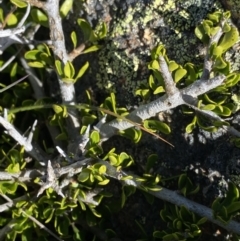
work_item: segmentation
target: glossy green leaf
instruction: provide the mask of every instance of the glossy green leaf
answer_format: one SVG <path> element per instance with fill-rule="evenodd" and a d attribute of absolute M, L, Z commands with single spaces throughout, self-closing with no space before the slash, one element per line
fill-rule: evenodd
<path fill-rule="evenodd" d="M 129 159 L 130 158 L 128 154 L 124 152 L 121 152 L 119 156 L 119 159 L 120 163 L 123 163 L 124 161 Z"/>
<path fill-rule="evenodd" d="M 187 73 L 188 72 L 184 69 L 181 68 L 177 69 L 174 73 L 174 79 L 175 83 L 178 83 Z"/>
<path fill-rule="evenodd" d="M 239 36 L 238 29 L 234 27 L 232 27 L 231 30 L 224 34 L 222 38 L 221 38 L 219 42 L 219 46 L 222 47 L 224 52 L 226 51 L 234 45 L 238 40 Z"/>
<path fill-rule="evenodd" d="M 80 78 L 81 78 L 84 73 L 85 73 L 89 66 L 89 62 L 86 62 L 79 71 L 76 77 L 75 76 L 75 81 L 76 81 Z"/>
<path fill-rule="evenodd" d="M 84 40 L 87 41 L 89 41 L 91 39 L 92 35 L 92 31 L 93 31 L 91 26 L 86 20 L 82 19 L 78 19 L 77 22 L 80 27 L 82 31 L 84 36 Z"/>
<path fill-rule="evenodd" d="M 220 56 L 218 56 L 215 61 L 215 63 L 214 67 L 218 69 L 223 69 L 227 67 L 227 62 L 225 62 L 223 58 Z"/>
<path fill-rule="evenodd" d="M 150 75 L 148 81 L 149 87 L 153 90 L 155 90 L 156 86 L 157 87 L 155 83 L 153 75 Z"/>
<path fill-rule="evenodd" d="M 219 11 L 217 11 L 211 14 L 209 14 L 207 15 L 209 19 L 210 20 L 215 24 L 219 23 L 222 15 L 223 14 Z"/>
<path fill-rule="evenodd" d="M 12 173 L 16 173 L 20 172 L 20 164 L 18 163 L 14 163 L 16 164 L 9 164 L 7 168 L 6 169 L 7 172 Z"/>
<path fill-rule="evenodd" d="M 212 104 L 209 104 L 205 105 L 203 108 L 202 106 L 202 110 L 207 110 L 211 111 L 215 109 L 216 105 Z"/>
<path fill-rule="evenodd" d="M 226 117 L 231 115 L 232 112 L 231 111 L 229 108 L 224 106 L 218 105 L 214 110 L 215 113 L 222 116 L 226 116 Z"/>
<path fill-rule="evenodd" d="M 160 131 L 165 134 L 170 134 L 171 132 L 171 131 L 170 127 L 166 124 L 160 121 L 156 120 L 144 120 L 143 125 L 144 127 L 153 131 L 159 130 Z"/>
<path fill-rule="evenodd" d="M 18 20 L 15 14 L 11 13 L 13 14 L 8 15 L 7 22 L 6 21 L 7 25 L 7 26 L 11 27 L 16 25 L 18 21 Z"/>
<path fill-rule="evenodd" d="M 102 47 L 98 45 L 94 45 L 86 49 L 81 53 L 84 54 L 97 51 Z"/>
<path fill-rule="evenodd" d="M 85 171 L 84 169 L 78 176 L 78 181 L 82 182 L 86 182 L 89 178 L 89 174 L 90 174 L 88 170 Z"/>
<path fill-rule="evenodd" d="M 198 38 L 205 44 L 207 44 L 209 40 L 209 37 L 206 33 L 204 29 L 202 24 L 201 24 L 195 28 L 195 34 L 197 37 Z"/>
<path fill-rule="evenodd" d="M 59 76 L 63 76 L 63 68 L 62 64 L 60 60 L 55 60 L 55 65 L 57 72 Z"/>
<path fill-rule="evenodd" d="M 77 36 L 75 31 L 72 31 L 71 34 L 71 39 L 73 44 L 74 50 L 77 46 Z"/>
<path fill-rule="evenodd" d="M 214 58 L 221 57 L 223 53 L 223 48 L 221 46 L 217 46 L 217 44 L 215 43 L 213 43 L 210 48 L 210 53 Z"/>
<path fill-rule="evenodd" d="M 186 83 L 188 85 L 192 83 L 197 79 L 197 75 L 194 64 L 190 63 L 186 63 L 184 66 L 185 69 L 187 70 Z"/>
<path fill-rule="evenodd" d="M 99 132 L 94 130 L 94 132 L 93 130 L 91 134 L 90 135 L 91 145 L 94 145 L 99 143 L 100 139 L 100 137 Z"/>
<path fill-rule="evenodd" d="M 130 139 L 131 140 L 135 143 L 138 143 L 140 140 L 142 136 L 142 131 L 134 128 L 131 128 L 127 129 L 123 131 L 119 131 L 119 133 L 120 135 Z"/>
<path fill-rule="evenodd" d="M 109 179 L 105 179 L 105 180 L 98 182 L 98 185 L 106 185 L 111 181 Z"/>
<path fill-rule="evenodd" d="M 145 169 L 145 172 L 148 173 L 149 173 L 155 164 L 157 163 L 158 159 L 158 155 L 154 154 L 152 154 L 148 157 L 147 162 Z"/>
<path fill-rule="evenodd" d="M 160 86 L 156 88 L 153 93 L 155 96 L 155 94 L 164 93 L 165 91 L 164 87 L 162 86 Z"/>
<path fill-rule="evenodd" d="M 240 209 L 240 201 L 236 202 L 234 202 L 230 204 L 227 208 L 227 212 L 228 214 L 238 212 Z"/>
<path fill-rule="evenodd" d="M 33 10 L 32 8 L 30 13 L 32 17 L 35 22 L 42 25 L 43 26 L 48 28 L 49 26 L 48 22 L 48 18 L 46 14 L 42 11 L 40 9 L 36 9 L 34 8 Z"/>
<path fill-rule="evenodd" d="M 95 146 L 91 146 L 88 150 L 86 155 L 88 156 L 92 156 L 101 155 L 103 152 L 103 150 L 101 146 L 99 145 L 93 145 Z"/>
<path fill-rule="evenodd" d="M 180 66 L 174 61 L 169 61 L 168 65 L 169 71 L 173 72 L 174 71 Z"/>
<path fill-rule="evenodd" d="M 88 125 L 92 124 L 96 121 L 97 117 L 93 115 L 89 116 L 83 116 L 81 120 L 83 125 L 87 126 Z"/>
<path fill-rule="evenodd" d="M 112 166 L 113 164 L 114 166 L 118 164 L 119 162 L 118 158 L 116 154 L 113 153 L 109 155 L 109 160 Z"/>
<path fill-rule="evenodd" d="M 60 8 L 60 16 L 63 18 L 65 18 L 68 14 L 71 9 L 72 9 L 73 1 L 74 0 L 65 0 L 62 4 Z"/>
<path fill-rule="evenodd" d="M 66 65 L 65 63 L 64 70 L 63 68 L 64 75 L 66 78 L 73 79 L 73 78 L 75 74 L 75 70 L 73 64 L 71 62 L 67 61 Z"/>
<path fill-rule="evenodd" d="M 45 218 L 46 218 L 45 223 L 48 223 L 52 220 L 53 216 L 53 215 L 55 211 L 53 208 L 47 208 L 49 209 L 44 209 L 43 213 Z"/>
<path fill-rule="evenodd" d="M 203 28 L 206 35 L 207 34 L 209 37 L 211 34 L 211 28 L 213 25 L 213 23 L 209 20 L 204 20 L 202 23 Z"/>
<path fill-rule="evenodd" d="M 31 62 L 28 62 L 28 64 L 30 67 L 39 68 L 44 68 L 45 66 L 45 64 L 41 62 L 35 61 Z"/>
<path fill-rule="evenodd" d="M 139 89 L 135 91 L 135 95 L 139 95 L 140 96 L 144 99 L 147 100 L 149 98 L 150 94 L 150 90 L 148 89 Z"/>
<path fill-rule="evenodd" d="M 40 60 L 40 56 L 41 52 L 38 50 L 34 49 L 34 50 L 27 51 L 24 56 L 26 58 L 24 59 L 31 60 Z"/>
<path fill-rule="evenodd" d="M 156 60 L 151 61 L 148 65 L 148 67 L 149 69 L 158 70 L 160 69 L 159 62 Z"/>
<path fill-rule="evenodd" d="M 155 47 L 154 47 L 151 52 L 151 56 L 153 60 L 157 60 L 159 59 L 159 55 L 160 55 L 164 56 L 166 52 L 166 51 L 163 45 L 159 45 Z"/>
<path fill-rule="evenodd" d="M 229 87 L 233 87 L 234 86 L 239 82 L 240 78 L 240 74 L 238 73 L 233 73 L 229 74 L 226 78 L 226 79 L 224 83 L 225 86 L 229 88 Z"/>
<path fill-rule="evenodd" d="M 230 27 L 229 23 L 225 22 L 223 28 L 222 28 L 224 33 L 229 32 L 231 29 L 231 25 Z"/>
<path fill-rule="evenodd" d="M 46 53 L 42 53 L 41 52 L 40 57 L 42 61 L 45 65 L 52 66 L 52 60 Z"/>
<path fill-rule="evenodd" d="M 21 8 L 25 8 L 27 5 L 28 4 L 24 1 L 20 0 L 9 0 L 18 7 Z"/>

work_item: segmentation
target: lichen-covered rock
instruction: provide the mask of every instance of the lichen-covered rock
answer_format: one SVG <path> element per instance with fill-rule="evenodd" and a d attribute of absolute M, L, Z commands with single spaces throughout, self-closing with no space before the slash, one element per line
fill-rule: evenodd
<path fill-rule="evenodd" d="M 94 83 L 97 88 L 105 92 L 115 92 L 117 98 L 121 104 L 131 104 L 135 103 L 134 93 L 142 84 L 146 84 L 150 73 L 147 67 L 147 65 L 150 60 L 150 52 L 153 47 L 160 43 L 165 45 L 169 59 L 174 59 L 178 64 L 183 64 L 187 62 L 203 64 L 202 48 L 202 44 L 196 37 L 194 33 L 194 29 L 208 14 L 218 9 L 222 9 L 222 6 L 218 0 L 183 0 L 179 1 L 175 0 L 130 0 L 126 1 L 114 0 L 109 1 L 93 0 L 84 1 L 84 5 L 85 16 L 92 25 L 96 25 L 100 21 L 104 21 L 108 26 L 109 31 L 107 37 L 104 41 L 102 49 L 97 54 L 97 56 L 91 64 L 91 74 L 88 79 L 94 79 Z M 240 57 L 233 50 L 226 58 L 235 64 L 234 70 L 239 68 Z"/>

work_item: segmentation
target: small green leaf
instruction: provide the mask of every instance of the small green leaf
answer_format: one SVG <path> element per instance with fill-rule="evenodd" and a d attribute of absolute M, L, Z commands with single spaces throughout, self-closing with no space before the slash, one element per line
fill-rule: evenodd
<path fill-rule="evenodd" d="M 72 9 L 73 1 L 74 0 L 65 0 L 62 4 L 60 8 L 60 16 L 63 18 L 65 18 L 68 14 L 71 9 Z"/>
<path fill-rule="evenodd" d="M 40 56 L 41 59 L 44 64 L 50 66 L 52 65 L 52 59 L 45 53 L 41 53 Z"/>
<path fill-rule="evenodd" d="M 94 45 L 86 49 L 81 53 L 84 54 L 97 51 L 101 48 L 100 47 L 99 45 Z"/>
<path fill-rule="evenodd" d="M 223 25 L 223 29 L 222 27 L 224 33 L 229 32 L 231 29 L 231 25 L 230 27 L 229 23 L 225 22 L 224 27 Z"/>
<path fill-rule="evenodd" d="M 71 34 L 71 41 L 72 39 L 74 50 L 77 46 L 77 36 L 75 31 L 72 31 Z"/>
<path fill-rule="evenodd" d="M 227 67 L 227 62 L 225 62 L 223 58 L 220 56 L 218 56 L 215 61 L 215 63 L 214 67 L 218 69 L 223 69 Z"/>
<path fill-rule="evenodd" d="M 152 154 L 148 157 L 147 162 L 145 169 L 145 172 L 147 173 L 151 172 L 150 171 L 156 163 L 158 160 L 158 156 L 156 154 Z"/>
<path fill-rule="evenodd" d="M 116 154 L 113 153 L 108 156 L 110 157 L 108 157 L 111 164 L 111 165 L 116 166 L 119 162 L 118 158 Z"/>
<path fill-rule="evenodd" d="M 33 50 L 27 51 L 24 56 L 26 58 L 24 59 L 31 60 L 40 60 L 40 57 L 41 51 L 35 49 Z"/>
<path fill-rule="evenodd" d="M 174 61 L 169 61 L 168 65 L 169 71 L 173 72 L 174 71 L 180 66 Z"/>
<path fill-rule="evenodd" d="M 211 111 L 215 109 L 216 105 L 212 104 L 207 104 L 209 105 L 205 105 L 202 109 L 203 110 L 207 110 Z"/>
<path fill-rule="evenodd" d="M 20 172 L 20 164 L 18 163 L 14 164 L 10 164 L 6 169 L 7 172 L 12 173 L 16 173 Z"/>
<path fill-rule="evenodd" d="M 106 185 L 111 181 L 109 179 L 105 179 L 105 180 L 98 182 L 98 185 Z"/>
<path fill-rule="evenodd" d="M 206 34 L 209 36 L 211 35 L 211 28 L 213 25 L 211 21 L 209 20 L 204 20 L 202 23 L 203 28 Z"/>
<path fill-rule="evenodd" d="M 28 62 L 28 65 L 31 67 L 40 68 L 44 68 L 45 66 L 46 65 L 40 62 L 36 61 L 34 62 Z"/>
<path fill-rule="evenodd" d="M 138 143 L 140 140 L 142 136 L 142 131 L 134 128 L 131 128 L 127 129 L 123 131 L 119 131 L 119 133 L 120 135 L 130 139 L 131 140 L 135 143 Z"/>
<path fill-rule="evenodd" d="M 228 214 L 238 212 L 240 209 L 240 201 L 236 202 L 234 202 L 230 204 L 227 208 L 227 212 Z"/>
<path fill-rule="evenodd" d="M 55 139 L 57 140 L 61 140 L 64 141 L 68 139 L 68 137 L 66 133 L 60 133 L 62 134 L 57 135 Z"/>
<path fill-rule="evenodd" d="M 40 24 L 45 27 L 48 28 L 49 26 L 48 22 L 48 18 L 46 14 L 40 10 L 38 9 L 31 9 L 31 12 L 30 13 L 33 19 L 36 23 Z"/>
<path fill-rule="evenodd" d="M 215 24 L 219 23 L 222 13 L 219 11 L 214 12 L 213 14 L 209 14 L 207 15 L 209 19 L 210 20 Z"/>
<path fill-rule="evenodd" d="M 166 124 L 160 121 L 156 120 L 144 120 L 143 125 L 144 127 L 153 131 L 159 130 L 160 131 L 165 134 L 170 134 L 171 132 L 171 131 L 170 127 Z"/>
<path fill-rule="evenodd" d="M 144 99 L 147 100 L 149 98 L 150 94 L 150 90 L 148 89 L 139 89 L 135 91 L 135 95 L 139 95 L 140 96 Z"/>
<path fill-rule="evenodd" d="M 89 178 L 90 175 L 88 174 L 90 174 L 89 171 L 85 170 L 87 171 L 83 170 L 78 176 L 78 181 L 82 182 L 86 182 Z"/>
<path fill-rule="evenodd" d="M 63 75 L 63 68 L 62 64 L 60 60 L 55 60 L 55 65 L 58 75 L 62 77 Z"/>
<path fill-rule="evenodd" d="M 187 71 L 185 69 L 181 68 L 177 69 L 174 73 L 174 79 L 175 83 L 178 83 L 187 73 Z"/>
<path fill-rule="evenodd" d="M 198 38 L 205 44 L 207 44 L 209 41 L 209 37 L 206 33 L 204 29 L 202 24 L 201 24 L 195 28 L 195 34 L 197 37 Z"/>
<path fill-rule="evenodd" d="M 15 14 L 11 13 L 13 14 L 8 15 L 7 20 L 7 26 L 12 27 L 10 26 L 15 26 L 17 24 L 18 20 Z"/>
<path fill-rule="evenodd" d="M 164 90 L 163 86 L 160 86 L 156 88 L 153 93 L 155 95 L 160 93 L 164 93 L 165 92 L 165 88 Z"/>
<path fill-rule="evenodd" d="M 27 5 L 28 4 L 24 1 L 20 0 L 9 0 L 18 7 L 21 8 L 25 8 Z"/>
<path fill-rule="evenodd" d="M 13 77 L 11 78 L 16 77 L 18 68 L 18 62 L 15 62 L 12 67 L 11 69 L 10 76 Z"/>
<path fill-rule="evenodd" d="M 153 90 L 155 90 L 157 86 L 156 86 L 153 75 L 150 75 L 148 81 L 149 87 Z"/>
<path fill-rule="evenodd" d="M 164 56 L 166 52 L 166 51 L 163 45 L 161 44 L 152 49 L 151 54 L 151 56 L 153 60 L 157 60 L 159 59 L 159 55 L 160 55 Z"/>
<path fill-rule="evenodd" d="M 239 35 L 238 29 L 234 27 L 232 27 L 230 31 L 229 31 L 223 35 L 222 39 L 220 39 L 219 44 L 220 47 L 222 47 L 224 52 L 228 50 L 230 48 L 238 41 Z"/>
<path fill-rule="evenodd" d="M 160 66 L 159 67 L 159 62 L 156 60 L 151 61 L 148 65 L 148 68 L 151 69 L 155 70 L 159 70 Z"/>
<path fill-rule="evenodd" d="M 63 70 L 64 74 L 65 77 L 70 79 L 74 79 L 73 78 L 75 74 L 75 70 L 73 65 L 70 61 L 66 61 L 68 62 L 66 63 Z"/>
<path fill-rule="evenodd" d="M 76 77 L 75 76 L 75 81 L 76 81 L 80 78 L 81 78 L 84 73 L 85 73 L 89 66 L 89 62 L 86 62 L 79 71 Z"/>
<path fill-rule="evenodd" d="M 86 20 L 82 19 L 78 19 L 77 22 L 80 27 L 82 31 L 84 36 L 84 40 L 87 41 L 89 41 L 91 38 L 93 34 L 92 35 L 92 31 L 93 31 L 91 26 Z"/>
<path fill-rule="evenodd" d="M 90 136 L 91 144 L 93 145 L 98 144 L 100 140 L 100 136 L 98 131 L 94 130 L 94 132 L 93 130 Z"/>

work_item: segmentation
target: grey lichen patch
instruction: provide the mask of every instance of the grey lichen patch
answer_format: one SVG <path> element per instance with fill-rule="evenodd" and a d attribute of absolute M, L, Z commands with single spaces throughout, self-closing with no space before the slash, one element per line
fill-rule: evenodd
<path fill-rule="evenodd" d="M 230 62 L 231 64 L 231 68 L 233 72 L 235 71 L 239 71 L 240 69 L 240 42 L 239 42 L 232 48 L 234 49 L 232 49 L 226 53 L 226 60 Z"/>
<path fill-rule="evenodd" d="M 194 35 L 194 27 L 206 17 L 208 13 L 212 12 L 220 7 L 218 0 L 134 0 L 122 1 L 114 0 L 110 1 L 86 0 L 87 11 L 91 13 L 91 22 L 102 20 L 108 24 L 109 30 L 108 37 L 99 53 L 98 70 L 92 73 L 96 73 L 97 85 L 100 89 L 123 94 L 127 100 L 142 83 L 146 83 L 149 75 L 147 64 L 150 60 L 150 52 L 152 48 L 158 44 L 163 43 L 166 47 L 169 58 L 175 60 L 181 64 L 188 62 L 199 62 L 199 53 L 198 48 L 200 43 Z M 91 6 L 98 6 L 95 11 Z"/>

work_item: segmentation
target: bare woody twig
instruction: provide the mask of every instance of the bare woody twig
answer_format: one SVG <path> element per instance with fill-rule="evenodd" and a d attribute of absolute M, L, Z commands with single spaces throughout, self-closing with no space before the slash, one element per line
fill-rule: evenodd
<path fill-rule="evenodd" d="M 189 210 L 197 214 L 202 217 L 206 217 L 208 220 L 229 231 L 240 235 L 240 223 L 237 222 L 232 220 L 229 223 L 225 224 L 214 218 L 213 215 L 212 209 L 209 208 L 203 205 L 199 204 L 184 197 L 180 195 L 175 191 L 173 191 L 159 186 L 157 187 L 161 190 L 159 191 L 148 191 L 150 194 L 158 198 L 171 203 L 180 207 L 184 206 Z M 115 179 L 119 180 L 119 175 L 125 176 L 129 176 L 130 175 L 125 172 L 121 172 L 117 171 L 115 167 L 112 166 L 107 162 L 99 159 L 98 162 L 106 166 L 107 166 L 107 174 L 111 177 Z M 131 174 L 130 176 L 133 176 L 133 179 L 125 180 L 121 181 L 126 185 L 130 185 L 134 186 L 139 189 L 143 189 L 141 187 L 141 182 L 135 181 L 140 178 L 139 177 Z"/>
<path fill-rule="evenodd" d="M 224 75 L 220 75 L 206 81 L 198 80 L 189 86 L 183 89 L 177 91 L 169 96 L 167 94 L 148 104 L 140 106 L 140 107 L 129 114 L 126 118 L 134 122 L 141 124 L 142 121 L 151 117 L 155 116 L 157 113 L 171 109 L 186 103 L 184 96 L 190 96 L 191 98 L 195 98 L 217 87 L 222 84 L 225 79 Z M 133 124 L 125 120 L 113 120 L 113 121 L 103 124 L 99 129 L 101 137 L 104 142 L 114 135 L 120 130 L 124 130 L 133 127 Z"/>
<path fill-rule="evenodd" d="M 47 161 L 46 159 L 46 155 L 43 154 L 42 150 L 36 146 L 33 146 L 31 142 L 32 140 L 32 131 L 30 134 L 29 138 L 27 139 L 21 134 L 17 131 L 13 125 L 7 121 L 7 119 L 0 116 L 0 124 L 5 128 L 7 133 L 21 145 L 24 146 L 25 150 L 42 165 L 45 165 Z M 34 126 L 33 129 L 35 128 Z M 36 123 L 35 124 L 36 126 Z"/>

